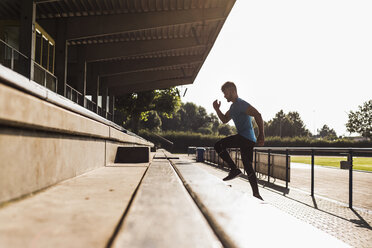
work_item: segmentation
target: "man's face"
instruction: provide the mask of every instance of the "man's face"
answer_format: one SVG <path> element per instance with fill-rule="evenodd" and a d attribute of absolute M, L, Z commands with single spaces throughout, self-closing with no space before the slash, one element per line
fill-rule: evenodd
<path fill-rule="evenodd" d="M 233 100 L 233 94 L 232 89 L 228 88 L 223 91 L 224 95 L 225 99 L 226 97 L 227 102 L 229 102 Z"/>

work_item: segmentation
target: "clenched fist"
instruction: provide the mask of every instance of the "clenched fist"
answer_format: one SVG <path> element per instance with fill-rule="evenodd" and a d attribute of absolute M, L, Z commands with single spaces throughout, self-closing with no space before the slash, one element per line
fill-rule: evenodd
<path fill-rule="evenodd" d="M 217 100 L 216 99 L 213 103 L 213 107 L 216 111 L 219 110 L 220 106 L 221 106 L 221 102 Z"/>

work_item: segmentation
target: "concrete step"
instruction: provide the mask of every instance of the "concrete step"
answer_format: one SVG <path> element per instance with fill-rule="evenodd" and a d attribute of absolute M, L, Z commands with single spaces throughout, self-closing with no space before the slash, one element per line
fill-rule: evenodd
<path fill-rule="evenodd" d="M 274 207 L 245 193 L 234 189 L 231 184 L 223 182 L 221 178 L 218 178 L 204 170 L 190 160 L 181 159 L 179 160 L 171 160 L 186 187 L 213 228 L 225 247 L 348 247 L 347 245 L 328 234 L 286 213 L 281 211 Z M 250 187 L 249 182 L 246 187 Z"/>
<path fill-rule="evenodd" d="M 125 216 L 123 224 L 113 244 L 113 247 L 176 247 L 180 248 L 201 247 L 221 247 L 221 244 L 203 216 L 182 184 L 182 183 L 167 159 L 155 159 L 151 164 L 144 178 L 127 215 Z"/>
<path fill-rule="evenodd" d="M 155 154 L 154 159 L 179 159 L 179 157 L 171 153 L 164 149 L 158 149 Z"/>
<path fill-rule="evenodd" d="M 133 166 L 103 167 L 60 183 L 34 195 L 14 202 L 9 203 L 0 207 L 0 247 L 105 247 L 112 236 L 135 190 L 148 167 L 149 163 Z"/>

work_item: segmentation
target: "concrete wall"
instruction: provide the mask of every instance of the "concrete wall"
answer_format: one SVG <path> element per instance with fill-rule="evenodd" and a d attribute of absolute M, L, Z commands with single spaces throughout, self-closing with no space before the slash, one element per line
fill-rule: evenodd
<path fill-rule="evenodd" d="M 114 162 L 117 146 L 152 146 L 153 144 L 140 138 L 126 134 L 109 125 L 68 110 L 5 84 L 0 81 L 0 203 L 8 201 L 37 191 L 61 181 L 76 176 L 93 169 L 101 167 Z"/>

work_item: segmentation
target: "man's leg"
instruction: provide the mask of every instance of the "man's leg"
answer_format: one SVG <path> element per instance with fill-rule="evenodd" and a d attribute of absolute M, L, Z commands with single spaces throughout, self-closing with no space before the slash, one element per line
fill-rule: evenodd
<path fill-rule="evenodd" d="M 227 153 L 227 148 L 239 147 L 238 146 L 238 141 L 239 137 L 237 135 L 233 135 L 220 140 L 216 143 L 214 147 L 219 156 L 228 164 L 231 170 L 230 171 L 228 176 L 223 179 L 224 181 L 233 179 L 234 178 L 241 174 L 241 172 L 237 167 L 231 158 L 228 152 Z"/>
<path fill-rule="evenodd" d="M 259 193 L 257 180 L 255 172 L 252 165 L 253 159 L 253 148 L 255 143 L 251 141 L 247 140 L 246 139 L 244 146 L 240 147 L 241 155 L 244 167 L 247 173 L 249 182 L 251 186 L 253 193 L 254 196 L 262 200 L 263 200 Z"/>

